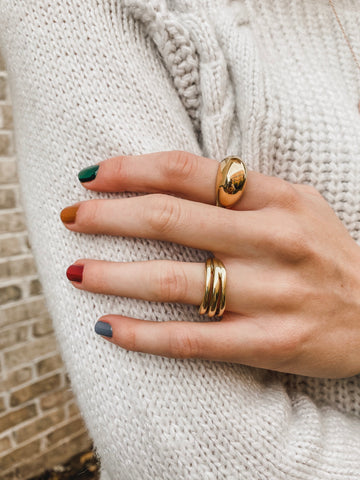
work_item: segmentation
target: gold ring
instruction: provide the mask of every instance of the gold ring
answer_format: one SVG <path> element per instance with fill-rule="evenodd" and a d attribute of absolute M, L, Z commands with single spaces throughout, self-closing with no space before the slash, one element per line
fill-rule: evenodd
<path fill-rule="evenodd" d="M 247 179 L 247 169 L 243 160 L 236 156 L 232 155 L 225 158 L 220 162 L 217 173 L 216 182 L 216 206 L 227 208 L 229 208 L 240 199 L 243 193 Z"/>
<path fill-rule="evenodd" d="M 226 286 L 226 270 L 224 264 L 218 259 L 214 258 L 210 258 L 206 260 L 205 269 L 205 290 L 203 299 L 199 309 L 199 314 L 206 314 L 210 317 L 223 315 L 226 304 L 225 292 Z"/>

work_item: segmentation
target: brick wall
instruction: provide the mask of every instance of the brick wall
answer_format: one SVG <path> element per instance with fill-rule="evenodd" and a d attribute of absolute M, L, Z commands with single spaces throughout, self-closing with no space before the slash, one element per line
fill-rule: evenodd
<path fill-rule="evenodd" d="M 49 315 L 46 309 L 28 239 L 20 202 L 12 131 L 13 127 L 11 107 L 4 63 L 0 56 L 0 468 L 2 480 L 28 479 L 90 447 L 91 442 L 73 396 L 68 378 L 61 359 Z"/>

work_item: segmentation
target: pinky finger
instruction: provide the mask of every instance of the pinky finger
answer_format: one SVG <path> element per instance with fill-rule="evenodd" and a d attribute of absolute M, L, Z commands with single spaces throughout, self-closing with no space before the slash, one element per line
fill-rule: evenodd
<path fill-rule="evenodd" d="M 95 326 L 95 331 L 111 342 L 127 350 L 153 354 L 173 358 L 199 358 L 209 360 L 242 363 L 255 366 L 254 363 L 266 362 L 265 357 L 260 360 L 259 354 L 264 344 L 264 333 L 249 319 L 229 312 L 224 314 L 220 322 L 199 322 L 167 321 L 163 322 L 142 320 L 118 315 L 107 315 L 99 319 Z"/>

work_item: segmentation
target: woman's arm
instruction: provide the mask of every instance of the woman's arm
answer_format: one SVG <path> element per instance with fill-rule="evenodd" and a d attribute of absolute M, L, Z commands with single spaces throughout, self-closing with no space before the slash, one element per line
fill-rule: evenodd
<path fill-rule="evenodd" d="M 179 149 L 201 154 L 193 124 L 151 37 L 145 35 L 143 24 L 131 17 L 118 3 L 98 1 L 47 3 L 41 1 L 15 2 L 0 0 L 3 26 L 0 39 L 8 66 L 14 110 L 20 178 L 32 244 L 60 347 L 81 409 L 109 478 L 187 479 L 240 478 L 312 479 L 357 479 L 360 468 L 360 422 L 358 416 L 339 411 L 343 407 L 332 401 L 332 395 L 340 388 L 354 399 L 353 407 L 359 415 L 359 380 L 314 382 L 313 395 L 301 392 L 301 383 L 307 380 L 293 376 L 294 389 L 286 389 L 287 376 L 270 371 L 239 365 L 190 359 L 178 360 L 123 350 L 102 340 L 94 332 L 94 322 L 104 314 L 115 313 L 153 321 L 179 320 L 199 321 L 196 306 L 150 302 L 78 291 L 68 283 L 64 273 L 70 263 L 80 257 L 123 262 L 156 259 L 203 262 L 209 252 L 183 247 L 173 243 L 137 238 L 77 234 L 64 230 L 58 214 L 65 205 L 92 198 L 106 198 L 110 195 L 87 192 L 78 184 L 77 173 L 82 168 L 111 156 Z"/>

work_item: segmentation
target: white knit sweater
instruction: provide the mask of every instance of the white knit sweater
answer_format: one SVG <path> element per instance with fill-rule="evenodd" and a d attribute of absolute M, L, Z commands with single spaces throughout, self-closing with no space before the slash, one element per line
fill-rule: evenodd
<path fill-rule="evenodd" d="M 195 305 L 155 303 L 78 291 L 66 280 L 65 269 L 80 257 L 122 261 L 157 259 L 205 261 L 209 253 L 166 242 L 79 234 L 65 230 L 58 216 L 62 208 L 80 200 L 109 196 L 86 191 L 77 181 L 78 170 L 111 156 L 180 149 L 220 160 L 229 153 L 241 154 L 250 168 L 294 182 L 313 184 L 331 204 L 355 240 L 360 243 L 360 116 L 356 106 L 360 97 L 360 76 L 327 0 L 0 0 L 0 45 L 7 63 L 15 116 L 16 140 L 22 193 L 34 252 L 57 336 L 79 405 L 102 462 L 102 480 L 318 480 L 360 480 L 360 375 L 344 379 L 316 379 L 235 364 L 197 360 L 178 360 L 123 350 L 93 333 L 96 320 L 103 314 L 117 313 L 150 320 L 201 320 Z M 360 0 L 336 0 L 337 8 L 355 50 L 360 58 Z"/>

